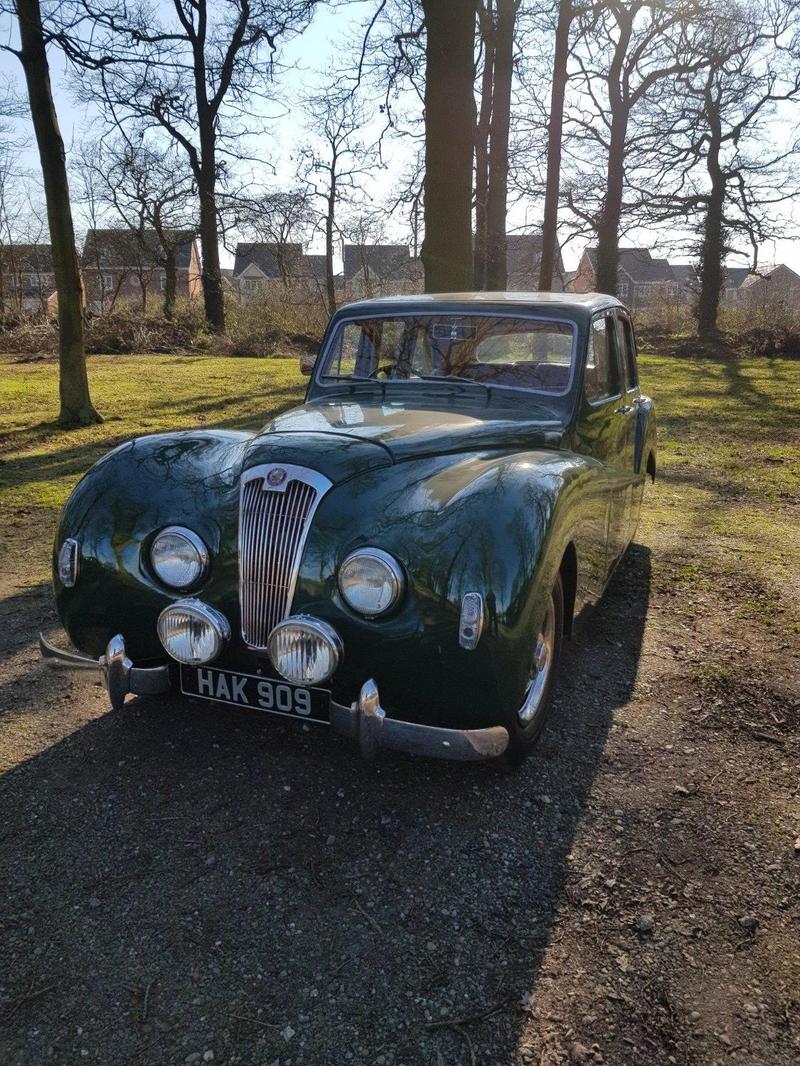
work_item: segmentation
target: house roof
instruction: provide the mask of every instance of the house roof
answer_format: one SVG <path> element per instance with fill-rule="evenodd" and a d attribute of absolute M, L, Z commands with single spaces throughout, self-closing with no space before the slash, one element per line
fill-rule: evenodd
<path fill-rule="evenodd" d="M 53 273 L 52 249 L 50 244 L 24 243 L 15 243 L 10 245 L 0 246 L 0 261 L 3 273 Z"/>
<path fill-rule="evenodd" d="M 298 262 L 302 257 L 302 245 L 297 243 L 263 242 L 239 242 L 236 247 L 233 276 L 241 275 L 249 265 L 255 265 L 266 278 L 281 278 L 285 272 L 296 272 Z"/>
<path fill-rule="evenodd" d="M 750 273 L 738 287 L 742 290 L 748 290 L 760 285 L 773 281 L 777 283 L 783 282 L 793 288 L 800 286 L 800 275 L 784 264 L 779 264 L 766 271 L 756 274 Z"/>
<path fill-rule="evenodd" d="M 156 268 L 162 265 L 163 251 L 154 229 L 144 229 L 140 234 L 126 227 L 92 228 L 87 231 L 81 261 L 84 268 L 108 269 L 126 269 Z M 180 269 L 189 267 L 195 236 L 191 230 L 167 230 L 171 240 L 178 242 L 176 253 L 176 266 Z"/>
<path fill-rule="evenodd" d="M 304 255 L 300 258 L 299 265 L 299 272 L 302 277 L 316 281 L 322 285 L 326 283 L 326 255 L 312 254 L 314 255 Z"/>
<path fill-rule="evenodd" d="M 619 249 L 619 269 L 629 275 L 633 281 L 641 283 L 648 282 L 654 283 L 675 281 L 675 277 L 668 261 L 664 258 L 654 258 L 648 248 L 629 247 Z M 584 254 L 588 255 L 593 271 L 597 270 L 597 247 L 587 247 Z"/>
<path fill-rule="evenodd" d="M 349 280 L 363 269 L 381 279 L 390 279 L 407 273 L 411 260 L 411 249 L 404 245 L 382 244 L 345 244 L 343 256 L 344 264 L 344 279 Z"/>

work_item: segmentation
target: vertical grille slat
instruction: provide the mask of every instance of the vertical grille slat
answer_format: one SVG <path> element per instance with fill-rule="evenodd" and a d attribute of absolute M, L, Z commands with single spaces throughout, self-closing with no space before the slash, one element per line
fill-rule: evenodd
<path fill-rule="evenodd" d="M 239 545 L 240 599 L 242 638 L 250 647 L 265 649 L 270 631 L 291 613 L 291 603 L 302 553 L 315 510 L 331 483 L 315 471 L 293 466 L 270 465 L 251 469 L 243 475 L 240 493 Z M 274 471 L 281 471 L 284 479 L 275 487 L 271 486 L 267 476 Z"/>

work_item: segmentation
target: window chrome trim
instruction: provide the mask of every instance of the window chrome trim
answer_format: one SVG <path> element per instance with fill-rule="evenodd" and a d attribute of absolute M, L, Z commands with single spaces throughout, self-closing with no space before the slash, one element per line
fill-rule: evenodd
<path fill-rule="evenodd" d="M 571 392 L 576 376 L 576 361 L 579 325 L 571 318 L 537 315 L 520 312 L 513 313 L 508 311 L 497 312 L 484 310 L 450 312 L 451 316 L 491 318 L 506 318 L 539 322 L 549 322 L 571 326 L 572 342 L 570 354 L 570 376 L 566 388 L 558 392 L 547 391 L 464 378 L 464 381 L 490 388 L 547 397 L 562 398 Z M 319 352 L 311 382 L 322 389 L 339 388 L 343 385 L 372 384 L 382 384 L 377 379 L 348 377 L 328 378 L 327 383 L 321 372 L 337 330 L 351 322 L 359 322 L 363 320 L 422 317 L 434 318 L 447 316 L 448 312 L 424 311 L 418 314 L 393 312 L 364 315 L 348 314 L 338 319 L 336 330 L 332 330 L 324 346 Z M 436 380 L 421 382 L 413 377 L 406 379 L 387 379 L 394 386 L 415 385 L 419 388 L 429 384 L 436 386 Z M 446 384 L 452 383 L 452 379 L 443 377 L 442 382 Z"/>

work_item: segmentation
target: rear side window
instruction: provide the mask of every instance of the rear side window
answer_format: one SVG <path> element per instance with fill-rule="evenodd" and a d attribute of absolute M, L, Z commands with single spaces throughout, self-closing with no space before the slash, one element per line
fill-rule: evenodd
<path fill-rule="evenodd" d="M 614 319 L 612 315 L 603 315 L 593 319 L 587 355 L 584 383 L 587 400 L 593 403 L 618 395 L 620 391 L 619 371 L 616 349 L 616 333 Z"/>
<path fill-rule="evenodd" d="M 638 386 L 638 379 L 635 342 L 632 324 L 627 315 L 619 313 L 618 316 L 620 341 L 626 380 L 626 388 L 630 390 Z"/>

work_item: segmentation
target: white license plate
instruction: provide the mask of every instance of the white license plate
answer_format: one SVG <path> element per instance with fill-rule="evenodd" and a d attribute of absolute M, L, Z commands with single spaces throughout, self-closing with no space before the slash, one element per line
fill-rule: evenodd
<path fill-rule="evenodd" d="M 192 667 L 180 665 L 181 692 L 189 696 L 240 707 L 326 724 L 330 724 L 330 693 L 325 690 L 294 685 L 287 682 L 232 671 L 206 667 Z"/>

